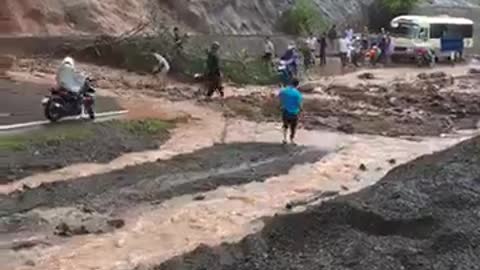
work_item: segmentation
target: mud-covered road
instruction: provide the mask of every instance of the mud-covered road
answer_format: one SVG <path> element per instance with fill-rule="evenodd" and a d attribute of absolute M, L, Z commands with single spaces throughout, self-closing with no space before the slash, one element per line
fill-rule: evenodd
<path fill-rule="evenodd" d="M 378 183 L 355 194 L 344 196 L 311 208 L 303 213 L 274 217 L 260 233 L 249 236 L 237 244 L 226 244 L 213 248 L 202 246 L 189 254 L 171 260 L 163 264 L 149 269 L 162 270 L 171 270 L 206 269 L 210 270 L 231 269 L 285 270 L 296 269 L 366 270 L 379 269 L 394 270 L 403 269 L 416 270 L 439 269 L 477 269 L 480 262 L 480 232 L 478 228 L 478 216 L 480 201 L 480 185 L 478 181 L 480 174 L 480 138 L 478 137 L 439 153 L 423 157 L 393 170 Z"/>

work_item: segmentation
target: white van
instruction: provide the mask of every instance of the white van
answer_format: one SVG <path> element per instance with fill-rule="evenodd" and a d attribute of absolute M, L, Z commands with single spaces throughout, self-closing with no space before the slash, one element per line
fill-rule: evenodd
<path fill-rule="evenodd" d="M 420 16 L 406 15 L 394 18 L 391 22 L 393 42 L 395 46 L 394 51 L 394 56 L 410 56 L 414 55 L 415 49 L 420 47 L 432 49 L 437 57 L 444 56 L 451 56 L 451 52 L 442 51 L 442 37 L 444 40 L 449 38 L 458 39 L 463 39 L 463 48 L 472 48 L 474 44 L 473 39 L 473 21 L 465 18 L 452 17 L 445 15 L 432 17 L 426 16 Z M 463 52 L 453 52 L 459 54 Z"/>

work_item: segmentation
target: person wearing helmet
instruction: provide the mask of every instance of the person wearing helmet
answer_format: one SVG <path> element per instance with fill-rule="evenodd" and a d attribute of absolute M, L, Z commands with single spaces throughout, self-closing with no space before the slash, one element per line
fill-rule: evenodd
<path fill-rule="evenodd" d="M 76 71 L 75 67 L 75 63 L 74 59 L 70 57 L 63 58 L 63 60 L 57 71 L 56 76 L 56 82 L 58 88 L 62 88 L 70 92 L 73 96 L 77 97 L 80 96 L 86 84 L 87 77 L 79 72 Z M 81 117 L 87 117 L 84 106 L 82 101 L 81 106 Z"/>
<path fill-rule="evenodd" d="M 297 76 L 299 56 L 296 50 L 296 47 L 294 43 L 292 43 L 287 47 L 287 51 L 284 54 L 279 60 L 284 61 L 284 62 L 288 69 L 292 74 L 293 76 Z"/>
<path fill-rule="evenodd" d="M 207 98 L 211 98 L 216 91 L 224 98 L 224 95 L 221 77 L 220 60 L 218 54 L 220 48 L 220 44 L 218 42 L 214 42 L 211 47 L 207 54 L 207 69 L 206 73 L 207 85 L 208 89 L 207 90 Z"/>

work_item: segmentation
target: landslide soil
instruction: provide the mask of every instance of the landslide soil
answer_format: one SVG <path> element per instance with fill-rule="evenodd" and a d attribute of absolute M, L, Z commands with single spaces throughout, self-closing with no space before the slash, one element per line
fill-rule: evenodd
<path fill-rule="evenodd" d="M 124 153 L 135 152 L 151 149 L 156 149 L 169 138 L 168 128 L 173 125 L 155 120 L 134 120 L 132 121 L 114 121 L 99 123 L 69 123 L 50 126 L 44 129 L 23 134 L 5 135 L 0 136 L 0 184 L 4 184 L 36 173 L 48 171 L 65 167 L 70 164 L 88 162 L 104 163 L 110 161 Z"/>
<path fill-rule="evenodd" d="M 203 269 L 215 270 L 224 269 L 235 269 L 239 270 L 266 269 L 333 269 L 337 270 L 406 269 L 412 270 L 435 269 L 477 269 L 480 262 L 480 231 L 478 227 L 478 214 L 480 210 L 480 185 L 478 180 L 480 175 L 480 136 L 442 152 L 422 157 L 405 165 L 398 167 L 389 173 L 378 183 L 357 193 L 337 198 L 317 206 L 310 207 L 306 212 L 273 217 L 261 232 L 247 237 L 238 244 L 226 244 L 216 247 L 201 246 L 191 253 L 171 260 L 152 268 L 156 270 Z"/>
<path fill-rule="evenodd" d="M 209 191 L 221 186 L 231 186 L 256 181 L 264 181 L 270 177 L 287 173 L 295 165 L 316 162 L 327 153 L 311 148 L 262 143 L 222 144 L 197 151 L 191 154 L 178 155 L 171 159 L 129 167 L 109 173 L 63 182 L 44 184 L 38 187 L 0 197 L 0 231 L 6 235 L 21 232 L 37 232 L 41 228 L 49 232 L 55 229 L 62 234 L 73 234 L 96 233 L 96 229 L 88 229 L 88 224 L 83 224 L 85 215 L 97 220 L 106 217 L 110 219 L 122 218 L 129 209 L 137 207 L 142 203 L 159 204 L 165 200 L 187 194 Z M 66 226 L 58 221 L 63 215 L 63 208 L 75 213 L 67 216 L 77 216 L 77 222 Z M 38 212 L 56 212 L 53 222 Z"/>
<path fill-rule="evenodd" d="M 319 129 L 328 128 L 348 133 L 362 133 L 389 136 L 436 136 L 459 129 L 468 129 L 475 128 L 480 117 L 480 96 L 478 92 L 457 91 L 455 79 L 443 73 L 433 73 L 431 74 L 422 74 L 415 81 L 397 81 L 387 84 L 370 84 L 366 81 L 353 87 L 339 84 L 327 85 L 320 85 L 314 92 L 311 85 L 309 92 L 305 94 L 304 109 L 301 123 L 308 129 Z M 266 93 L 254 93 L 245 96 L 235 97 L 230 97 L 225 100 L 225 107 L 231 116 L 242 116 L 254 121 L 280 121 L 279 103 L 275 95 Z"/>

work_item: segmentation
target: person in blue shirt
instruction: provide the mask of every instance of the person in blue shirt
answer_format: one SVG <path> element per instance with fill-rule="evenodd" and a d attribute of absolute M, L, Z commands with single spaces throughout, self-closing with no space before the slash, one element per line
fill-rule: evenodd
<path fill-rule="evenodd" d="M 290 140 L 293 145 L 294 143 L 295 136 L 298 123 L 298 117 L 302 110 L 302 105 L 303 99 L 302 95 L 298 89 L 299 83 L 298 79 L 293 78 L 287 87 L 281 90 L 279 97 L 281 105 L 283 125 L 284 137 L 283 143 L 286 144 L 287 142 L 287 133 L 290 128 Z"/>

